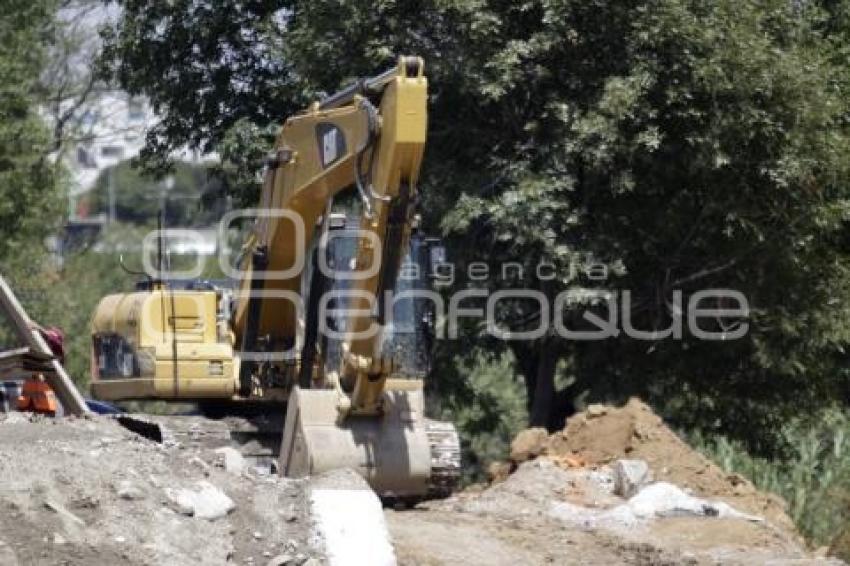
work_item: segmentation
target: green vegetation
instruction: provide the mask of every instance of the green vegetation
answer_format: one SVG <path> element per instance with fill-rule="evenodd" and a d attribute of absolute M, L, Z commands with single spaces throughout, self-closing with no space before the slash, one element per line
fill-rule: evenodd
<path fill-rule="evenodd" d="M 830 544 L 850 521 L 850 417 L 846 411 L 833 408 L 824 411 L 816 420 L 796 419 L 783 426 L 780 432 L 787 444 L 786 451 L 772 460 L 752 456 L 741 443 L 722 436 L 707 437 L 700 434 L 689 435 L 688 440 L 727 471 L 739 473 L 749 478 L 761 489 L 781 495 L 789 503 L 788 512 L 803 534 L 818 545 Z"/>
<path fill-rule="evenodd" d="M 425 225 L 446 237 L 459 274 L 472 262 L 485 261 L 497 275 L 503 261 L 520 262 L 527 276 L 457 281 L 457 287 L 531 288 L 550 298 L 567 289 L 630 291 L 629 317 L 635 328 L 663 333 L 676 319 L 670 305 L 679 290 L 687 298 L 705 287 L 741 290 L 752 306 L 745 338 L 709 343 L 686 333 L 682 339 L 634 340 L 622 334 L 600 342 L 570 342 L 550 333 L 533 342 L 497 341 L 475 323 L 465 325 L 460 341 L 441 343 L 429 386 L 432 410 L 459 423 L 473 474 L 502 453 L 512 433 L 527 423 L 555 428 L 587 401 L 619 401 L 639 394 L 729 470 L 739 471 L 788 498 L 794 519 L 815 542 L 830 541 L 850 517 L 848 462 L 850 309 L 850 2 L 631 0 L 426 1 L 421 3 L 313 0 L 207 4 L 182 1 L 120 0 L 123 14 L 116 28 L 106 30 L 100 74 L 131 93 L 147 95 L 163 118 L 149 134 L 143 162 L 151 171 L 174 174 L 173 195 L 197 197 L 223 191 L 238 202 L 256 203 L 259 165 L 281 121 L 313 99 L 392 64 L 399 53 L 421 54 L 431 83 L 430 136 L 421 188 Z M 62 172 L 49 160 L 50 137 L 37 115 L 36 83 L 49 41 L 54 3 L 37 0 L 12 5 L 0 22 L 0 263 L 36 320 L 66 329 L 71 374 L 82 381 L 88 370 L 88 318 L 99 296 L 129 287 L 132 279 L 117 269 L 114 255 L 84 251 L 59 264 L 51 260 L 43 241 L 55 232 L 62 199 Z M 128 222 L 107 238 L 137 238 L 160 206 L 161 184 L 121 164 L 101 178 L 90 203 L 93 212 L 107 211 L 109 183 L 123 187 L 115 202 L 119 219 Z M 168 163 L 172 150 L 185 146 L 221 154 L 221 181 L 211 182 L 207 171 Z M 498 315 L 502 323 L 517 331 L 538 325 L 541 314 L 532 302 L 502 301 Z M 221 213 L 178 198 L 166 201 L 169 224 L 201 225 Z M 581 327 L 587 311 L 606 318 L 605 304 L 588 298 L 571 302 L 564 317 L 570 327 Z M 732 331 L 742 322 L 725 316 L 705 330 Z M 540 264 L 555 266 L 553 280 L 530 276 Z M 604 266 L 608 275 L 601 282 L 583 272 L 589 265 Z"/>
<path fill-rule="evenodd" d="M 221 151 L 231 195 L 249 204 L 255 200 L 258 159 L 273 130 L 291 111 L 357 77 L 383 70 L 400 52 L 423 55 L 432 87 L 430 139 L 422 183 L 425 224 L 449 237 L 450 255 L 462 269 L 471 262 L 519 261 L 528 273 L 541 263 L 554 265 L 557 277 L 548 281 L 533 277 L 458 282 L 458 287 L 531 288 L 550 298 L 567 289 L 631 291 L 630 318 L 635 328 L 663 333 L 675 320 L 670 304 L 678 290 L 687 298 L 705 287 L 743 291 L 751 307 L 746 337 L 708 343 L 686 333 L 682 340 L 636 340 L 623 336 L 596 342 L 569 342 L 550 333 L 533 342 L 500 342 L 487 336 L 482 325 L 468 324 L 460 341 L 443 344 L 431 384 L 436 404 L 461 423 L 473 461 L 487 459 L 527 412 L 530 423 L 555 428 L 585 400 L 617 401 L 640 394 L 682 429 L 729 440 L 770 465 L 777 480 L 815 494 L 820 489 L 795 476 L 796 466 L 836 466 L 823 450 L 802 453 L 804 436 L 782 432 L 834 405 L 840 415 L 847 402 L 850 335 L 848 229 L 850 214 L 850 76 L 847 64 L 850 4 L 843 1 L 696 2 L 677 0 L 611 2 L 600 0 L 453 1 L 420 3 L 347 1 L 229 3 L 215 11 L 189 2 L 123 1 L 124 17 L 107 35 L 103 71 L 129 91 L 148 95 L 164 116 L 150 136 L 145 161 L 153 169 L 165 168 L 170 150 L 183 145 Z M 803 529 L 820 540 L 839 528 L 835 518 L 813 504 L 795 503 Z M 541 314 L 534 303 L 502 301 L 499 320 L 516 330 L 537 326 Z M 600 301 L 576 300 L 564 315 L 569 326 L 581 326 L 583 313 L 607 314 Z M 731 331 L 742 321 L 720 317 L 704 330 Z M 590 264 L 606 266 L 608 276 L 600 282 L 581 273 Z M 823 527 L 807 524 L 806 514 L 822 514 Z M 525 393 L 526 407 L 513 404 L 517 392 Z"/>
<path fill-rule="evenodd" d="M 181 162 L 174 165 L 169 176 L 165 178 L 155 178 L 134 168 L 131 161 L 125 161 L 102 172 L 95 183 L 94 189 L 86 195 L 87 199 L 86 205 L 89 215 L 108 214 L 110 205 L 109 199 L 110 185 L 114 191 L 116 219 L 120 222 L 138 225 L 151 224 L 162 209 L 166 226 L 190 227 L 206 227 L 216 223 L 223 214 L 223 188 L 218 175 L 208 168 Z"/>
<path fill-rule="evenodd" d="M 465 466 L 465 481 L 479 481 L 485 478 L 484 472 L 490 462 L 504 460 L 512 438 L 528 424 L 524 398 L 524 388 L 516 377 L 510 354 L 493 355 L 475 347 L 464 355 L 438 357 L 438 366 L 433 373 L 440 376 L 439 380 L 433 379 L 428 382 L 431 403 L 430 412 L 437 418 L 451 419 L 462 433 L 462 447 Z M 450 385 L 449 389 L 445 391 L 439 389 L 440 384 Z"/>
<path fill-rule="evenodd" d="M 41 265 L 46 265 L 48 254 L 45 238 L 57 232 L 64 200 L 61 168 L 53 163 L 49 155 L 53 148 L 48 129 L 39 116 L 36 95 L 38 78 L 46 57 L 45 37 L 53 24 L 55 2 L 39 0 L 25 2 L 13 0 L 5 6 L 4 15 L 0 19 L 0 74 L 3 78 L 0 88 L 0 272 L 21 290 L 24 299 L 29 295 L 33 304 L 42 298 L 36 289 L 30 289 L 25 282 L 43 282 Z M 10 326 L 4 321 L 0 336 L 0 344 L 11 344 Z"/>
<path fill-rule="evenodd" d="M 60 175 L 47 154 L 52 150 L 47 129 L 37 114 L 36 100 L 33 94 L 45 55 L 44 45 L 40 40 L 41 36 L 51 24 L 54 6 L 51 1 L 11 1 L 6 7 L 5 16 L 0 19 L 0 75 L 3 79 L 0 89 L 0 261 L 21 254 L 21 249 L 51 233 L 55 228 L 62 205 Z M 42 246 L 37 246 L 30 252 L 37 257 Z"/>

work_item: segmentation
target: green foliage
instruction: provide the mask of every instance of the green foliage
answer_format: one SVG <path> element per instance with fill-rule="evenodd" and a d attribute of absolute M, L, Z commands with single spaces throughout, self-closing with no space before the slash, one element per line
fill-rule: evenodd
<path fill-rule="evenodd" d="M 677 417 L 683 424 L 717 427 L 756 444 L 770 445 L 763 432 L 802 407 L 812 411 L 821 399 L 840 396 L 845 378 L 833 370 L 847 340 L 847 259 L 843 243 L 847 215 L 848 159 L 845 92 L 835 86 L 844 69 L 831 64 L 830 47 L 813 32 L 809 14 L 784 2 L 752 3 L 719 2 L 697 8 L 689 2 L 668 1 L 655 3 L 547 2 L 525 4 L 537 17 L 507 20 L 512 8 L 490 7 L 496 16 L 493 33 L 511 38 L 496 44 L 482 65 L 485 73 L 479 97 L 489 116 L 506 116 L 502 142 L 489 157 L 500 174 L 498 191 L 465 196 L 442 222 L 472 262 L 484 254 L 494 266 L 507 261 L 554 264 L 561 278 L 547 282 L 528 280 L 507 284 L 536 288 L 551 296 L 567 288 L 600 286 L 632 292 L 631 320 L 638 329 L 664 329 L 672 322 L 668 303 L 675 289 L 688 295 L 704 287 L 742 290 L 754 308 L 747 338 L 733 342 L 662 341 L 655 344 L 627 339 L 568 345 L 547 337 L 525 355 L 537 358 L 555 348 L 572 359 L 579 385 L 601 399 L 638 393 L 659 400 L 681 400 Z M 576 278 L 563 265 L 576 251 L 609 265 L 612 275 L 602 284 Z M 513 326 L 537 322 L 527 307 L 514 307 Z M 566 314 L 574 324 L 578 308 Z M 490 283 L 493 289 L 506 285 L 500 280 Z"/>
<path fill-rule="evenodd" d="M 45 34 L 52 24 L 53 2 L 41 0 L 23 2 L 12 0 L 5 8 L 0 20 L 0 74 L 3 78 L 0 88 L 0 263 L 14 253 L 20 253 L 20 248 L 48 235 L 55 226 L 62 203 L 62 193 L 58 184 L 56 167 L 48 160 L 48 153 L 52 150 L 47 130 L 37 113 L 36 100 L 33 95 L 45 54 Z M 31 253 L 38 254 L 37 246 Z"/>
<path fill-rule="evenodd" d="M 711 458 L 725 470 L 739 473 L 752 480 L 758 488 L 781 495 L 789 504 L 788 512 L 803 534 L 818 544 L 828 544 L 845 530 L 850 516 L 850 415 L 845 409 L 826 409 L 817 420 L 797 419 L 781 427 L 781 434 L 787 447 L 783 456 L 770 460 L 751 456 L 741 443 L 722 436 L 705 437 L 699 434 L 693 434 L 688 437 L 691 444 Z"/>
<path fill-rule="evenodd" d="M 507 457 L 509 444 L 515 435 L 524 428 L 527 420 L 523 386 L 518 382 L 514 373 L 512 360 L 508 354 L 494 356 L 477 349 L 464 356 L 456 356 L 448 360 L 444 359 L 437 371 L 441 374 L 441 384 L 457 380 L 455 386 L 446 391 L 436 390 L 432 382 L 429 394 L 430 411 L 438 418 L 448 420 L 455 424 L 461 437 L 465 477 L 467 481 L 483 479 L 486 465 L 494 461 L 502 461 Z"/>
<path fill-rule="evenodd" d="M 278 42 L 270 41 L 269 31 L 276 29 L 286 19 L 285 10 L 289 3 L 278 0 L 269 2 L 221 3 L 214 7 L 183 0 L 165 3 L 152 0 L 123 0 L 119 3 L 123 15 L 117 29 L 104 29 L 104 55 L 102 63 L 104 77 L 114 78 L 131 94 L 147 94 L 163 120 L 148 133 L 148 146 L 144 153 L 149 159 L 148 163 L 160 169 L 167 166 L 171 151 L 185 144 L 203 151 L 214 149 L 228 130 L 242 118 L 257 124 L 276 122 L 297 109 L 292 100 L 304 101 L 300 96 L 300 83 L 287 58 L 280 57 Z"/>
<path fill-rule="evenodd" d="M 89 380 L 91 348 L 90 320 L 96 306 L 102 297 L 110 293 L 133 290 L 134 278 L 120 270 L 117 255 L 85 251 L 68 257 L 61 267 L 52 259 L 36 263 L 20 262 L 10 270 L 10 284 L 30 317 L 41 325 L 47 327 L 54 326 L 62 329 L 65 337 L 66 369 L 75 382 L 85 390 Z"/>
<path fill-rule="evenodd" d="M 50 31 L 54 23 L 55 2 L 43 0 L 22 2 L 13 0 L 6 3 L 0 18 L 0 74 L 3 78 L 0 88 L 0 274 L 8 280 L 26 306 L 45 302 L 51 280 L 42 277 L 43 271 L 39 266 L 48 265 L 49 257 L 45 240 L 56 232 L 65 202 L 61 168 L 52 162 L 49 155 L 53 148 L 48 130 L 38 113 L 37 83 L 44 64 Z M 0 321 L 0 348 L 20 346 L 7 320 Z"/>

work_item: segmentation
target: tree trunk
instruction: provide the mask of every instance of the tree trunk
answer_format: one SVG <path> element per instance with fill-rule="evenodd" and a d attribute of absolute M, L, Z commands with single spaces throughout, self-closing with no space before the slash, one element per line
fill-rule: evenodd
<path fill-rule="evenodd" d="M 533 427 L 544 427 L 549 428 L 555 400 L 555 390 L 554 379 L 558 356 L 551 348 L 543 347 L 538 351 L 537 369 L 535 377 L 534 393 L 529 414 L 529 425 Z"/>
<path fill-rule="evenodd" d="M 526 409 L 530 415 L 536 386 L 536 381 L 538 362 L 539 359 L 537 353 L 534 349 L 530 348 L 524 343 L 512 343 L 511 347 L 516 363 L 517 370 L 522 376 L 526 391 Z"/>

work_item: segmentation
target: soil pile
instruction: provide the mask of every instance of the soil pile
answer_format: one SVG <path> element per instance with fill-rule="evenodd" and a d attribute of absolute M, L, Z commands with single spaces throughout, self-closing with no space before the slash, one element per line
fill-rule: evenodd
<path fill-rule="evenodd" d="M 398 556 L 404 564 L 516 564 L 766 564 L 842 564 L 839 560 L 824 557 L 826 548 L 813 553 L 807 549 L 785 513 L 782 499 L 759 491 L 741 477 L 727 474 L 680 439 L 648 406 L 636 399 L 621 407 L 595 405 L 569 419 L 563 430 L 551 435 L 542 429 L 529 429 L 518 434 L 511 446 L 511 460 L 490 467 L 495 480 L 488 486 L 474 486 L 442 502 L 431 502 L 410 513 L 387 512 Z"/>
<path fill-rule="evenodd" d="M 263 565 L 280 555 L 315 565 L 324 562 L 320 542 L 314 539 L 307 500 L 307 482 L 262 474 L 247 464 L 241 467 L 232 454 L 209 447 L 195 447 L 184 444 L 154 442 L 128 431 L 113 420 L 104 417 L 53 419 L 14 413 L 0 419 L 0 564 L 87 565 L 93 564 L 174 565 L 244 563 Z"/>
<path fill-rule="evenodd" d="M 785 511 L 786 504 L 779 496 L 758 491 L 748 480 L 737 474 L 729 474 L 692 448 L 677 436 L 649 406 L 634 397 L 622 407 L 592 405 L 586 410 L 571 417 L 562 431 L 541 436 L 538 428 L 520 433 L 512 446 L 512 460 L 518 464 L 526 454 L 530 457 L 543 456 L 571 466 L 586 465 L 592 467 L 611 463 L 619 459 L 638 459 L 647 462 L 655 480 L 669 482 L 703 497 L 722 500 L 742 511 L 762 516 L 777 527 L 793 532 L 793 523 Z"/>

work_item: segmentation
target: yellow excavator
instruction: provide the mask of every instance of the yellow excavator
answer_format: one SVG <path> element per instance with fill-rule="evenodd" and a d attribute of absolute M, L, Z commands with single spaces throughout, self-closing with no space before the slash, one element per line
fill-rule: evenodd
<path fill-rule="evenodd" d="M 279 472 L 294 478 L 345 466 L 359 472 L 381 496 L 405 498 L 447 494 L 460 475 L 460 449 L 453 424 L 425 419 L 423 387 L 430 317 L 423 282 L 442 249 L 416 232 L 416 189 L 427 133 L 427 82 L 421 57 L 401 57 L 397 66 L 375 77 L 364 78 L 285 120 L 267 164 L 259 208 L 231 213 L 229 217 L 254 216 L 253 228 L 233 269 L 231 291 L 212 285 L 179 286 L 158 274 L 132 293 L 109 295 L 101 300 L 92 318 L 92 395 L 103 400 L 146 399 L 258 404 L 273 412 L 287 408 L 279 451 Z M 334 197 L 352 186 L 361 200 L 357 225 L 333 210 Z M 405 298 L 393 304 L 384 299 L 403 286 Z M 406 264 L 412 264 L 420 278 L 398 276 Z M 394 316 L 397 310 L 408 314 L 408 333 Z"/>

